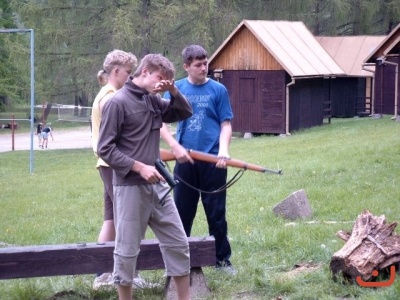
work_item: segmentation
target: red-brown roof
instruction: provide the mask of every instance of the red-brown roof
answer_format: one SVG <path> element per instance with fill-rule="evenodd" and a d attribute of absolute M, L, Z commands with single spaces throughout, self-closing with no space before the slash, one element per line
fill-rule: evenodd
<path fill-rule="evenodd" d="M 375 63 L 376 59 L 382 56 L 385 57 L 392 54 L 398 56 L 400 51 L 400 22 L 389 34 L 364 61 L 366 63 Z"/>
<path fill-rule="evenodd" d="M 339 37 L 315 36 L 316 39 L 335 60 L 348 76 L 367 77 L 372 77 L 373 73 L 363 70 L 363 62 L 387 36 L 337 36 Z M 373 66 L 366 67 L 371 70 L 375 70 Z"/>
<path fill-rule="evenodd" d="M 303 22 L 277 21 L 251 20 L 243 20 L 214 53 L 209 59 L 209 63 L 222 52 L 227 44 L 240 29 L 245 25 L 266 49 L 282 66 L 292 77 L 327 76 L 346 75 L 343 70 L 320 44 L 308 29 Z"/>

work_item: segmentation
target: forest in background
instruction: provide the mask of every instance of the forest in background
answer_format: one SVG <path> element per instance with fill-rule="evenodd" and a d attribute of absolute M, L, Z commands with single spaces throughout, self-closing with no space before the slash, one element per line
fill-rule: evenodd
<path fill-rule="evenodd" d="M 200 44 L 208 50 L 210 56 L 222 43 L 243 19 L 256 20 L 277 20 L 302 21 L 314 35 L 328 36 L 359 35 L 387 35 L 400 21 L 400 0 L 0 0 L 0 29 L 23 28 L 34 30 L 35 44 L 35 97 L 37 105 L 46 102 L 90 106 L 99 88 L 96 76 L 102 65 L 104 58 L 108 52 L 116 48 L 134 53 L 139 59 L 149 53 L 160 53 L 165 55 L 175 64 L 177 71 L 176 79 L 184 76 L 180 53 L 185 46 L 193 43 Z M 0 112 L 12 106 L 30 103 L 30 38 L 28 33 L 0 33 Z"/>

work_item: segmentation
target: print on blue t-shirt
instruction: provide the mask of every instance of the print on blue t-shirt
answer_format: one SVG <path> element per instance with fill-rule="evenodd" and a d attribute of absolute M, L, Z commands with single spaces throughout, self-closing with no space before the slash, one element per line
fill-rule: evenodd
<path fill-rule="evenodd" d="M 195 85 L 190 83 L 186 77 L 175 82 L 176 86 L 192 105 L 193 115 L 188 119 L 179 122 L 177 129 L 177 134 L 176 138 L 181 145 L 187 149 L 191 149 L 214 154 L 218 154 L 219 146 L 220 124 L 224 121 L 233 119 L 233 114 L 229 100 L 228 92 L 225 86 L 214 80 L 210 79 L 204 84 L 200 85 Z M 164 98 L 170 99 L 170 95 L 168 92 L 164 94 Z"/>

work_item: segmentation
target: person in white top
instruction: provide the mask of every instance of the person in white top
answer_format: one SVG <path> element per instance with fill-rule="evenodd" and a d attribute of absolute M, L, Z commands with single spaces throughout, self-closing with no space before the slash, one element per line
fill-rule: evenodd
<path fill-rule="evenodd" d="M 97 158 L 97 162 L 96 167 L 99 171 L 104 187 L 104 217 L 102 226 L 98 238 L 99 243 L 115 240 L 115 232 L 113 208 L 113 187 L 112 183 L 113 171 L 97 154 L 97 145 L 99 137 L 99 131 L 102 114 L 102 109 L 105 103 L 112 97 L 115 92 L 123 86 L 125 82 L 132 73 L 133 69 L 137 67 L 137 59 L 134 54 L 120 50 L 113 50 L 106 55 L 103 65 L 103 69 L 98 72 L 97 79 L 102 86 L 93 103 L 91 119 L 92 125 L 92 145 L 94 153 Z M 96 277 L 93 286 L 95 288 L 106 285 L 113 285 L 111 273 L 99 273 Z"/>

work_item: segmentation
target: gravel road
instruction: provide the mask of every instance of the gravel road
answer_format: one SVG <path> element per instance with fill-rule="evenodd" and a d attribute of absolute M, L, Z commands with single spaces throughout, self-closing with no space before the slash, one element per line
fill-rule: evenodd
<path fill-rule="evenodd" d="M 46 149 L 68 149 L 87 148 L 91 148 L 91 134 L 89 125 L 84 127 L 80 127 L 73 130 L 53 130 L 54 142 L 49 135 L 48 148 Z M 30 150 L 31 146 L 31 137 L 30 133 L 18 133 L 17 129 L 14 136 L 14 150 Z M 12 151 L 12 134 L 10 129 L 0 129 L 1 130 L 8 130 L 10 134 L 0 134 L 0 152 Z M 47 151 L 38 147 L 38 139 L 37 135 L 33 135 L 33 145 L 34 150 Z"/>

